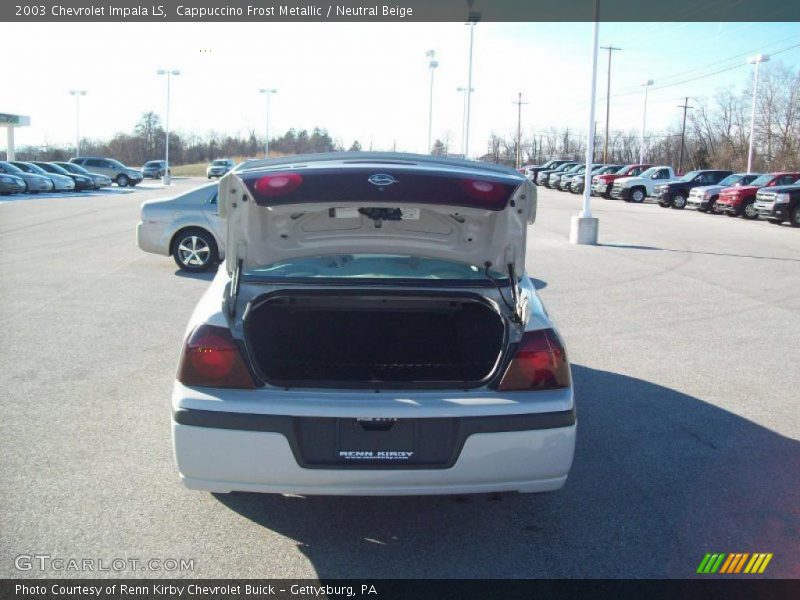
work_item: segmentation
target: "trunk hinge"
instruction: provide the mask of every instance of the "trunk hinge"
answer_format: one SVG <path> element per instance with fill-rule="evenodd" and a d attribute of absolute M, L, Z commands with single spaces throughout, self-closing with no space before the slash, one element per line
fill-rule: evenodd
<path fill-rule="evenodd" d="M 233 319 L 236 314 L 236 305 L 238 298 L 240 286 L 240 279 L 243 263 L 243 259 L 238 259 L 234 270 L 229 288 L 229 294 L 226 303 L 226 311 L 230 319 Z"/>
<path fill-rule="evenodd" d="M 519 282 L 515 274 L 514 263 L 508 263 L 508 273 L 511 291 L 512 301 L 512 310 L 511 321 L 520 324 L 523 322 L 522 315 L 523 317 L 523 312 L 520 300 Z"/>

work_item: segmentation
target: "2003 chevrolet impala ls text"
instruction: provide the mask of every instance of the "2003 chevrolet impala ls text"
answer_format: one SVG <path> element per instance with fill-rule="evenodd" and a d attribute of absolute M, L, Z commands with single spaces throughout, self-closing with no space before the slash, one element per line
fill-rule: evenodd
<path fill-rule="evenodd" d="M 292 157 L 255 162 L 220 179 L 219 212 L 225 228 L 225 262 L 191 316 L 172 396 L 174 450 L 181 478 L 189 488 L 219 492 L 239 491 L 347 495 L 437 494 L 507 491 L 532 492 L 555 490 L 564 485 L 573 459 L 576 423 L 570 368 L 563 345 L 524 268 L 528 227 L 536 218 L 536 189 L 525 177 L 506 167 L 404 154 L 348 153 Z"/>

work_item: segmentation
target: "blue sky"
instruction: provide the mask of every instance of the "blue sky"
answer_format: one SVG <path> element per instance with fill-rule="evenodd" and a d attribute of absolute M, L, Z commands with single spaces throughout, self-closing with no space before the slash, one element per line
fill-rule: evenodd
<path fill-rule="evenodd" d="M 422 152 L 426 143 L 429 81 L 425 50 L 435 49 L 440 64 L 434 79 L 434 137 L 448 137 L 455 151 L 461 146 L 462 99 L 455 87 L 466 85 L 468 28 L 460 23 L 400 23 L 388 24 L 134 23 L 86 24 L 24 23 L 4 26 L 4 46 L 25 49 L 4 63 L 4 80 L 25 82 L 0 88 L 0 112 L 18 112 L 32 117 L 32 127 L 19 130 L 16 143 L 70 144 L 75 137 L 74 99 L 67 93 L 72 87 L 89 90 L 82 102 L 81 133 L 88 137 L 102 137 L 130 129 L 144 110 L 165 111 L 165 81 L 154 73 L 161 66 L 182 69 L 172 88 L 172 125 L 177 131 L 243 133 L 264 130 L 264 97 L 256 92 L 262 86 L 279 88 L 272 102 L 271 133 L 280 134 L 288 128 L 325 127 L 346 146 L 356 138 L 365 146 Z M 648 130 L 663 131 L 679 117 L 678 105 L 687 94 L 694 105 L 722 89 L 744 90 L 753 67 L 744 66 L 747 54 L 772 52 L 800 42 L 800 23 L 610 23 L 600 25 L 600 42 L 624 48 L 613 56 L 612 94 L 635 93 L 612 97 L 611 129 L 638 129 L 642 114 L 641 81 L 655 79 L 648 103 Z M 516 94 L 523 91 L 523 128 L 528 132 L 566 126 L 583 130 L 588 120 L 589 75 L 592 23 L 479 23 L 475 29 L 471 150 L 482 151 L 491 132 L 509 136 L 516 130 Z M 735 64 L 744 65 L 715 76 L 662 89 L 657 86 L 697 75 Z M 767 70 L 777 61 L 800 69 L 799 47 L 774 57 Z M 601 52 L 598 76 L 598 97 L 605 95 L 606 60 Z M 596 117 L 602 130 L 605 115 L 603 103 Z"/>

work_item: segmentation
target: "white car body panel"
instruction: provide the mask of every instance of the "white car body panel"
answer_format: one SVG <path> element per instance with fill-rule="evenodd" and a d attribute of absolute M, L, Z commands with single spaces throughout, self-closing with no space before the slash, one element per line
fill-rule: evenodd
<path fill-rule="evenodd" d="M 137 226 L 137 243 L 142 251 L 169 256 L 171 241 L 179 231 L 188 227 L 195 227 L 203 229 L 211 233 L 215 239 L 221 259 L 225 257 L 225 230 L 219 217 L 216 203 L 209 203 L 215 192 L 218 184 L 206 184 L 175 197 L 161 200 L 151 200 L 142 204 L 140 221 Z"/>
<path fill-rule="evenodd" d="M 536 188 L 527 178 L 517 173 L 519 187 L 505 210 L 497 211 L 459 206 L 401 203 L 402 207 L 419 211 L 417 220 L 387 221 L 381 229 L 375 228 L 371 219 L 359 214 L 351 218 L 331 218 L 329 209 L 359 207 L 358 199 L 336 205 L 320 204 L 292 204 L 264 207 L 257 204 L 240 175 L 248 171 L 231 171 L 220 180 L 219 215 L 227 221 L 226 254 L 236 259 L 227 262 L 231 274 L 237 261 L 241 259 L 243 270 L 296 258 L 339 253 L 369 253 L 406 254 L 455 261 L 473 265 L 483 265 L 488 262 L 504 271 L 507 264 L 514 264 L 519 277 L 523 273 L 526 248 L 527 225 L 535 220 Z M 392 165 L 393 170 L 401 173 L 407 168 L 403 165 Z M 414 168 L 435 173 L 436 167 Z M 284 166 L 278 172 L 290 171 L 292 166 Z M 458 215 L 464 222 L 453 219 L 452 214 Z M 381 166 L 376 165 L 375 172 L 380 174 Z M 306 169 L 315 169 L 316 165 L 309 165 Z M 301 213 L 301 218 L 291 218 Z"/>
<path fill-rule="evenodd" d="M 190 489 L 222 493 L 234 491 L 338 495 L 458 494 L 507 491 L 543 492 L 563 487 L 573 460 L 576 435 L 573 388 L 503 392 L 487 385 L 466 389 L 384 389 L 304 387 L 283 388 L 264 383 L 253 389 L 230 389 L 187 385 L 175 380 L 172 392 L 172 438 L 180 479 Z M 289 205 L 282 207 L 258 206 L 236 173 L 229 173 L 219 185 L 230 193 L 220 201 L 220 212 L 227 225 L 228 257 L 195 307 L 186 329 L 187 338 L 200 324 L 227 328 L 241 349 L 244 345 L 243 321 L 250 301 L 271 291 L 315 288 L 313 284 L 246 280 L 240 282 L 232 313 L 224 300 L 231 295 L 234 266 L 240 259 L 247 266 L 267 264 L 291 258 L 342 252 L 406 253 L 475 264 L 487 260 L 504 262 L 511 254 L 521 275 L 519 282 L 521 325 L 507 325 L 507 344 L 517 343 L 525 332 L 555 328 L 524 269 L 527 226 L 535 217 L 535 187 L 520 176 L 520 186 L 513 196 L 515 206 L 499 211 L 457 208 L 465 227 L 438 237 L 430 229 L 454 212 L 454 207 L 418 205 L 421 217 L 427 211 L 425 231 L 384 231 L 384 246 L 358 223 L 331 231 L 322 239 L 316 235 L 321 228 L 290 226 L 290 215 L 307 210 L 306 216 L 294 220 L 318 226 L 317 213 L 328 215 L 329 206 Z M 283 419 L 307 418 L 380 419 L 492 418 L 513 419 L 571 414 L 570 424 L 468 434 L 453 463 L 445 467 L 383 468 L 303 467 L 287 436 L 279 432 L 178 421 L 181 414 L 226 415 L 245 420 L 260 417 Z M 481 286 L 458 288 L 465 293 L 479 294 L 494 304 L 509 324 L 512 310 L 502 302 L 498 288 Z M 343 280 L 341 284 L 328 282 L 324 289 L 359 289 L 359 281 Z M 482 240 L 476 249 L 464 242 L 466 232 Z M 281 244 L 280 232 L 301 238 L 297 243 Z M 404 283 L 387 289 L 421 291 L 420 287 Z M 455 289 L 427 286 L 424 293 Z"/>

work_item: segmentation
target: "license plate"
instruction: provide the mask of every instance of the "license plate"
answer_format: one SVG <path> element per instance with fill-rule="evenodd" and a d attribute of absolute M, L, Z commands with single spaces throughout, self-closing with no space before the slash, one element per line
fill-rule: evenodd
<path fill-rule="evenodd" d="M 413 461 L 416 450 L 419 432 L 417 421 L 408 419 L 338 419 L 337 446 L 336 455 L 338 460 L 346 462 L 373 464 L 395 464 Z"/>

